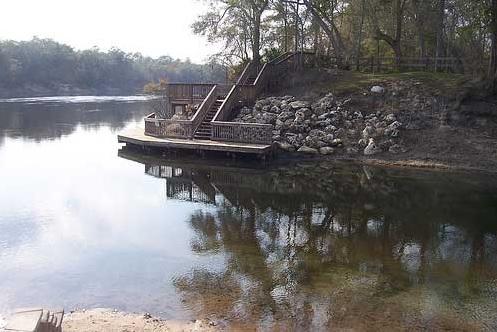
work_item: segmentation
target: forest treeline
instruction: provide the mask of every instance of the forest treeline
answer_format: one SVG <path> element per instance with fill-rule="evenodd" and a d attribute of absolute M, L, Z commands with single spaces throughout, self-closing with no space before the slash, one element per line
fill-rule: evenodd
<path fill-rule="evenodd" d="M 95 48 L 78 51 L 67 45 L 48 39 L 35 38 L 29 41 L 0 41 L 0 95 L 32 95 L 94 93 L 98 94 L 107 93 L 133 93 L 140 92 L 146 83 L 166 79 L 171 82 L 221 82 L 225 80 L 225 71 L 220 65 L 213 63 L 201 65 L 164 56 L 155 59 L 136 53 L 128 53 L 116 48 L 111 48 L 107 53 Z"/>
<path fill-rule="evenodd" d="M 399 61 L 404 58 L 431 58 L 453 57 L 459 59 L 465 65 L 465 71 L 495 76 L 497 67 L 497 0 L 213 0 L 205 13 L 199 17 L 192 27 L 195 33 L 206 36 L 213 42 L 224 42 L 225 46 L 218 55 L 232 63 L 248 61 L 249 57 L 257 60 L 265 56 L 270 57 L 283 51 L 310 50 L 325 56 L 340 58 L 345 62 L 362 57 L 391 57 Z"/>

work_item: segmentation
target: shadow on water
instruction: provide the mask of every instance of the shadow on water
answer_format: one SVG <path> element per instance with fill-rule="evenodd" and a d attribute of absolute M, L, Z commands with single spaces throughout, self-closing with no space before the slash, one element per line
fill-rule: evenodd
<path fill-rule="evenodd" d="M 476 175 L 388 169 L 324 162 L 307 163 L 262 169 L 237 165 L 224 165 L 208 160 L 163 160 L 142 156 L 124 148 L 118 153 L 121 157 L 143 163 L 146 175 L 164 179 L 167 199 L 206 203 L 213 209 L 192 212 L 188 222 L 195 235 L 190 240 L 191 249 L 199 255 L 225 254 L 226 264 L 222 270 L 196 269 L 174 278 L 174 284 L 186 307 L 200 317 L 215 317 L 234 327 L 289 328 L 306 329 L 351 328 L 357 330 L 440 329 L 463 330 L 495 330 L 497 326 L 497 304 L 494 299 L 497 294 L 497 180 Z"/>

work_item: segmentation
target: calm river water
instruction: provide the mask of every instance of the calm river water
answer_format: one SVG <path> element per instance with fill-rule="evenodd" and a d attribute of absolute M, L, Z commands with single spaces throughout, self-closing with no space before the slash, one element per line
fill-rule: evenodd
<path fill-rule="evenodd" d="M 338 328 L 357 330 L 497 330 L 497 179 L 492 176 L 397 170 L 320 162 L 259 168 L 252 165 L 197 159 L 156 159 L 126 149 L 120 150 L 115 136 L 122 128 L 139 126 L 149 109 L 140 97 L 110 98 L 77 97 L 0 101 L 0 314 L 22 306 L 62 306 L 66 309 L 104 307 L 137 312 L 150 312 L 166 318 L 213 318 L 231 326 L 307 330 Z"/>

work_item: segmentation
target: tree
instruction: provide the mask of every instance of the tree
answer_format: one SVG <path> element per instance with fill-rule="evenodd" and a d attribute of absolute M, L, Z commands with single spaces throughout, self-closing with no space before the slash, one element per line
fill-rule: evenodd
<path fill-rule="evenodd" d="M 126 53 L 121 50 L 114 48 L 107 52 L 103 52 L 96 47 L 88 50 L 76 51 L 68 45 L 62 44 L 49 39 L 34 38 L 30 41 L 17 42 L 13 41 L 0 41 L 0 86 L 4 87 L 6 91 L 23 90 L 30 91 L 30 87 L 37 87 L 52 94 L 72 87 L 76 90 L 91 90 L 84 93 L 132 93 L 141 92 L 144 85 L 148 82 L 153 81 L 158 82 L 162 77 L 167 77 L 176 82 L 224 82 L 224 71 L 220 64 L 214 63 L 200 65 L 185 61 L 176 60 L 166 56 L 155 59 L 136 53 Z"/>
<path fill-rule="evenodd" d="M 489 28 L 491 42 L 490 53 L 490 62 L 488 74 L 489 78 L 493 80 L 493 89 L 495 90 L 496 81 L 497 77 L 497 0 L 491 0 L 490 13 L 490 23 Z"/>
<path fill-rule="evenodd" d="M 396 61 L 398 66 L 400 65 L 400 61 L 402 56 L 402 43 L 401 45 L 404 20 L 404 16 L 406 5 L 407 0 L 391 0 L 387 2 L 379 1 L 381 2 L 373 2 L 377 5 L 372 10 L 373 17 L 374 31 L 377 39 L 385 41 L 392 49 L 395 54 Z M 393 14 L 392 21 L 394 29 L 393 34 L 389 36 L 388 32 L 384 31 L 381 26 L 380 21 L 377 15 L 380 7 L 384 2 L 387 7 Z"/>
<path fill-rule="evenodd" d="M 338 0 L 303 0 L 303 2 L 307 8 L 326 34 L 330 42 L 337 57 L 343 57 L 347 52 L 342 36 L 335 20 L 335 17 L 344 4 Z"/>
<path fill-rule="evenodd" d="M 209 41 L 214 42 L 224 41 L 224 51 L 220 52 L 219 56 L 238 59 L 245 62 L 249 57 L 249 48 L 253 62 L 259 62 L 261 58 L 261 45 L 262 15 L 268 8 L 269 0 L 215 0 L 210 3 L 209 11 L 205 14 L 200 16 L 192 26 L 194 33 L 207 36 Z"/>
<path fill-rule="evenodd" d="M 444 51 L 444 24 L 445 14 L 446 0 L 439 0 L 438 16 L 437 21 L 438 19 L 437 29 L 436 50 L 436 69 L 438 69 L 438 59 L 443 55 Z"/>

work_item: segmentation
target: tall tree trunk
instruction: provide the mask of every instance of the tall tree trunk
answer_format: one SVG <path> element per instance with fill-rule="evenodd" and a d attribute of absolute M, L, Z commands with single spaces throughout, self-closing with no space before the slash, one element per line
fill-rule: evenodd
<path fill-rule="evenodd" d="M 337 31 L 336 27 L 332 23 L 332 27 L 329 26 L 314 7 L 310 0 L 303 0 L 303 2 L 309 11 L 317 21 L 321 27 L 328 37 L 337 57 L 340 58 L 342 57 L 344 52 L 343 47 L 338 41 L 335 35 L 336 30 Z"/>
<path fill-rule="evenodd" d="M 255 17 L 253 38 L 252 47 L 252 54 L 254 63 L 260 63 L 260 29 L 261 19 L 260 15 L 259 15 Z"/>
<path fill-rule="evenodd" d="M 365 14 L 365 1 L 367 0 L 362 0 L 361 7 L 361 18 L 359 30 L 358 40 L 357 44 L 356 57 L 356 70 L 359 70 L 359 60 L 361 56 L 362 38 L 364 22 Z"/>
<path fill-rule="evenodd" d="M 445 14 L 446 0 L 439 0 L 438 24 L 437 28 L 436 55 L 435 68 L 438 72 L 439 67 L 438 66 L 438 59 L 443 56 L 444 50 L 444 41 L 443 37 L 444 25 Z"/>
<path fill-rule="evenodd" d="M 495 92 L 495 82 L 497 78 L 497 0 L 492 0 L 491 5 L 491 16 L 490 29 L 491 49 L 490 56 L 491 54 L 488 73 L 488 77 L 493 80 L 493 87 Z"/>
<path fill-rule="evenodd" d="M 390 36 L 380 30 L 377 20 L 375 23 L 376 27 L 376 39 L 385 41 L 391 47 L 395 55 L 395 61 L 397 69 L 400 69 L 400 65 L 402 56 L 402 52 L 401 43 L 403 28 L 404 12 L 406 0 L 395 0 L 395 19 L 394 17 L 395 24 L 395 37 Z"/>
<path fill-rule="evenodd" d="M 425 0 L 413 0 L 413 4 L 416 17 L 416 26 L 418 38 L 419 56 L 422 60 L 426 55 L 425 29 L 425 21 L 424 16 L 426 13 Z"/>
<path fill-rule="evenodd" d="M 490 13 L 491 17 L 490 24 L 490 39 L 491 43 L 490 47 L 490 59 L 488 71 L 488 77 L 491 82 L 492 93 L 497 93 L 497 0 L 492 0 L 491 3 Z"/>
<path fill-rule="evenodd" d="M 396 3 L 396 33 L 395 42 L 393 46 L 393 49 L 395 53 L 396 57 L 396 64 L 398 69 L 400 69 L 400 63 L 402 55 L 401 47 L 401 43 L 403 24 L 403 20 L 404 8 L 406 0 L 397 0 Z"/>

